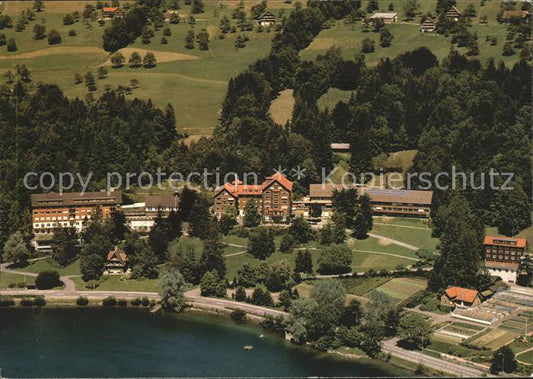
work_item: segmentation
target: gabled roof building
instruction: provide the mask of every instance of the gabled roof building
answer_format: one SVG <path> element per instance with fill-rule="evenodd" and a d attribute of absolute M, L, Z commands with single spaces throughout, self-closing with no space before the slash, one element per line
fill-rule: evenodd
<path fill-rule="evenodd" d="M 216 217 L 220 218 L 222 215 L 235 210 L 239 216 L 243 216 L 245 207 L 248 202 L 253 200 L 261 213 L 266 220 L 275 220 L 286 221 L 290 218 L 292 209 L 292 182 L 279 172 L 266 178 L 262 184 L 255 184 L 249 185 L 244 183 L 238 179 L 231 183 L 226 183 L 215 190 L 213 211 Z"/>

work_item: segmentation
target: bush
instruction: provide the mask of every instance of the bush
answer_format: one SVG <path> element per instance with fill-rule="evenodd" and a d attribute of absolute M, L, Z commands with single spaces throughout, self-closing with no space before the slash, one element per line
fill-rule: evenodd
<path fill-rule="evenodd" d="M 77 35 L 76 31 L 74 29 L 70 29 L 68 33 L 69 34 L 67 35 L 72 37 Z"/>
<path fill-rule="evenodd" d="M 235 309 L 237 310 L 232 311 L 230 315 L 233 320 L 238 321 L 244 321 L 246 317 L 246 313 L 243 311 L 239 309 Z"/>
<path fill-rule="evenodd" d="M 20 305 L 24 307 L 29 307 L 33 306 L 33 301 L 32 299 L 24 298 L 20 300 Z"/>
<path fill-rule="evenodd" d="M 141 305 L 141 300 L 140 298 L 136 298 L 132 300 L 131 299 L 131 304 L 132 306 L 136 306 L 137 307 Z"/>
<path fill-rule="evenodd" d="M 141 301 L 141 305 L 144 307 L 146 307 L 150 305 L 150 300 L 146 297 L 142 297 Z"/>
<path fill-rule="evenodd" d="M 0 297 L 0 307 L 5 307 L 14 306 L 15 304 L 15 302 L 13 298 L 11 297 Z"/>
<path fill-rule="evenodd" d="M 38 296 L 34 299 L 33 300 L 33 305 L 41 307 L 47 304 L 43 296 Z"/>
<path fill-rule="evenodd" d="M 236 289 L 235 296 L 235 300 L 238 301 L 245 301 L 246 299 L 246 293 L 244 287 L 240 286 Z"/>
<path fill-rule="evenodd" d="M 84 306 L 88 305 L 89 302 L 87 297 L 81 296 L 79 296 L 76 301 L 76 304 L 79 306 Z"/>
<path fill-rule="evenodd" d="M 118 300 L 118 305 L 122 307 L 123 307 L 127 306 L 127 300 L 123 298 L 119 299 Z"/>
<path fill-rule="evenodd" d="M 58 271 L 44 271 L 39 273 L 37 277 L 35 282 L 36 288 L 40 290 L 44 290 L 51 289 L 62 284 Z"/>
<path fill-rule="evenodd" d="M 114 296 L 110 296 L 106 298 L 105 298 L 102 303 L 103 306 L 114 306 L 118 303 L 117 302 Z"/>

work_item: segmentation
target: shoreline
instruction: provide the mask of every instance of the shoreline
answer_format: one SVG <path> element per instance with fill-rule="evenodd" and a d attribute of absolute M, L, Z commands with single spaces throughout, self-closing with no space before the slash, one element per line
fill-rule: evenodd
<path fill-rule="evenodd" d="M 117 304 L 113 306 L 103 306 L 101 300 L 89 300 L 89 304 L 81 306 L 76 303 L 77 296 L 72 298 L 50 298 L 46 299 L 46 304 L 42 306 L 24 306 L 20 305 L 20 301 L 11 306 L 0 306 L 0 309 L 4 308 L 9 309 L 25 309 L 29 310 L 34 309 L 82 309 L 86 308 L 97 309 L 129 309 L 157 315 L 163 315 L 166 313 L 161 309 L 156 312 L 152 312 L 153 306 L 133 306 L 130 301 L 125 307 Z M 282 342 L 286 341 L 280 334 L 266 328 L 262 327 L 261 322 L 266 318 L 256 315 L 246 313 L 246 318 L 242 321 L 237 321 L 231 318 L 232 309 L 203 306 L 198 306 L 198 304 L 187 304 L 186 308 L 181 312 L 167 312 L 173 315 L 178 315 L 182 313 L 219 317 L 226 321 L 231 321 L 236 325 L 252 325 L 257 327 L 261 327 L 267 332 L 277 337 Z M 347 354 L 333 350 L 325 352 L 316 350 L 307 345 L 301 346 L 293 343 L 296 348 L 307 348 L 316 354 L 327 354 L 330 358 L 340 359 L 348 361 L 365 361 L 377 363 L 381 362 L 414 373 L 416 370 L 398 362 L 393 362 L 389 360 L 377 359 L 373 359 L 366 356 L 351 354 Z M 14 299 L 21 299 L 38 296 L 40 295 L 21 295 L 17 296 L 7 295 L 2 295 L 2 297 L 9 297 Z M 122 298 L 115 298 L 118 300 Z"/>

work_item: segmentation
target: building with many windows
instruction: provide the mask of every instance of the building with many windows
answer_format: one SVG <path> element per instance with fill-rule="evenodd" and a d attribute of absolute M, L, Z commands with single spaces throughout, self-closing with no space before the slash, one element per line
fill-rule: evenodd
<path fill-rule="evenodd" d="M 527 250 L 527 240 L 524 238 L 514 238 L 490 236 L 485 236 L 484 245 L 485 265 L 491 275 L 498 276 L 502 278 L 505 281 L 513 283 L 516 281 L 517 272 L 520 261 L 525 255 Z"/>
<path fill-rule="evenodd" d="M 150 231 L 159 212 L 161 212 L 162 217 L 167 217 L 171 211 L 177 212 L 181 198 L 179 193 L 175 192 L 174 194 L 146 195 L 144 203 L 142 202 L 121 206 L 125 216 L 127 226 L 132 230 L 142 233 Z"/>
<path fill-rule="evenodd" d="M 262 184 L 248 185 L 239 180 L 225 184 L 215 190 L 214 199 L 213 211 L 216 217 L 220 218 L 223 214 L 232 213 L 237 213 L 240 217 L 244 216 L 244 210 L 248 202 L 253 200 L 264 218 L 270 221 L 286 221 L 290 218 L 292 211 L 292 182 L 280 173 L 277 173 L 266 178 Z"/>
<path fill-rule="evenodd" d="M 359 195 L 366 194 L 370 197 L 373 212 L 374 216 L 391 216 L 398 217 L 429 218 L 431 210 L 433 195 L 433 191 L 408 190 L 386 189 L 381 189 L 359 186 L 353 186 Z M 303 217 L 312 217 L 317 214 L 320 214 L 316 218 L 326 219 L 332 217 L 333 207 L 333 196 L 336 191 L 341 191 L 344 186 L 331 183 L 326 184 L 310 184 L 309 197 L 303 201 L 306 203 L 306 208 L 303 212 Z M 301 214 L 303 207 L 300 206 L 298 210 Z"/>
<path fill-rule="evenodd" d="M 54 229 L 66 227 L 74 227 L 78 232 L 82 230 L 84 221 L 92 218 L 97 211 L 103 219 L 109 218 L 114 210 L 119 210 L 122 202 L 122 194 L 119 190 L 110 192 L 58 193 L 49 193 L 35 194 L 31 195 L 32 217 L 32 225 L 34 234 L 52 234 Z"/>

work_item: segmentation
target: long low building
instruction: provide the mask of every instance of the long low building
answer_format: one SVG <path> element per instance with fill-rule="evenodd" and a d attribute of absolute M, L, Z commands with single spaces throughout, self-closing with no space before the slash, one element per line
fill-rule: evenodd
<path fill-rule="evenodd" d="M 161 211 L 163 217 L 167 217 L 171 211 L 177 211 L 178 209 L 181 198 L 180 194 L 177 192 L 173 194 L 149 195 L 144 196 L 146 201 L 122 206 L 122 210 L 125 216 L 127 226 L 132 230 L 142 233 L 149 232 L 153 226 L 158 213 Z"/>
<path fill-rule="evenodd" d="M 353 186 L 359 195 L 366 194 L 370 197 L 373 212 L 375 216 L 391 216 L 400 217 L 429 218 L 433 197 L 433 191 L 382 189 L 359 186 Z M 336 191 L 341 191 L 344 187 L 340 185 L 328 183 L 329 184 L 310 184 L 309 197 L 302 202 L 298 202 L 299 210 L 305 216 L 309 217 L 311 208 L 315 208 L 320 207 L 321 218 L 327 218 L 331 217 L 333 209 L 333 196 Z"/>
<path fill-rule="evenodd" d="M 74 227 L 78 232 L 82 230 L 84 221 L 93 218 L 96 211 L 100 212 L 100 216 L 104 219 L 111 217 L 112 212 L 119 210 L 122 202 L 122 191 L 113 191 L 107 192 L 103 191 L 101 192 L 89 192 L 81 193 L 77 192 L 63 193 L 49 193 L 35 194 L 31 195 L 32 217 L 32 223 L 33 231 L 36 235 L 41 234 L 52 234 L 55 228 Z"/>

